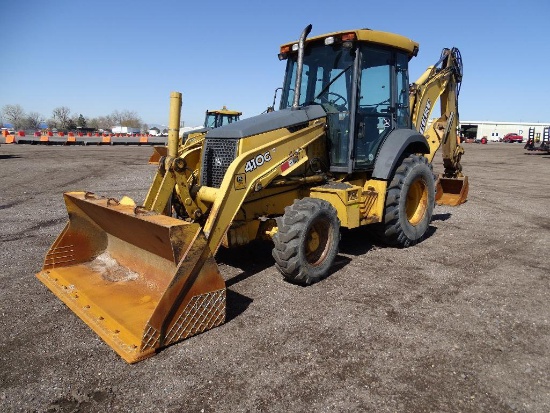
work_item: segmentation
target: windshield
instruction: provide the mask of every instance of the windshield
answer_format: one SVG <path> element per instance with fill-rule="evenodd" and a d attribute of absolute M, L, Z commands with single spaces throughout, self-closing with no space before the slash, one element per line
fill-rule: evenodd
<path fill-rule="evenodd" d="M 349 110 L 351 77 L 353 72 L 354 52 L 349 49 L 338 46 L 319 44 L 311 44 L 306 47 L 304 54 L 304 59 L 299 105 L 317 103 L 323 105 L 328 112 Z M 297 55 L 290 55 L 288 61 L 284 87 L 281 102 L 281 109 L 291 107 L 294 99 L 297 63 Z"/>
<path fill-rule="evenodd" d="M 207 113 L 205 121 L 204 127 L 216 128 L 235 122 L 239 120 L 239 115 L 235 115 L 223 114 L 213 112 L 211 113 Z"/>
<path fill-rule="evenodd" d="M 381 144 L 395 128 L 410 128 L 410 120 L 408 102 L 408 79 L 407 70 L 408 58 L 406 54 L 389 48 L 367 43 L 360 43 L 351 48 L 345 48 L 344 44 L 332 45 L 317 42 L 312 44 L 307 44 L 304 52 L 303 69 L 298 104 L 302 106 L 313 104 L 321 104 L 327 115 L 330 169 L 335 172 L 350 172 L 354 170 L 368 170 L 373 168 Z M 297 54 L 292 54 L 288 57 L 285 81 L 281 98 L 281 109 L 291 108 L 294 100 L 297 65 Z"/>

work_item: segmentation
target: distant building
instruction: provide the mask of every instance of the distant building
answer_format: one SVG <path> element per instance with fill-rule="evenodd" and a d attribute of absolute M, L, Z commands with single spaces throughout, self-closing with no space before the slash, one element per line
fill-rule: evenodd
<path fill-rule="evenodd" d="M 550 122 L 545 123 L 513 122 L 487 121 L 469 121 L 465 120 L 460 122 L 460 132 L 461 136 L 467 139 L 472 139 L 481 140 L 481 138 L 486 137 L 488 141 L 500 141 L 507 133 L 515 133 L 523 137 L 525 142 L 527 141 L 529 130 L 530 128 L 534 128 L 535 137 L 542 137 L 544 128 L 549 126 Z"/>
<path fill-rule="evenodd" d="M 184 127 L 180 128 L 179 133 L 179 137 L 182 138 L 184 134 L 195 130 L 204 129 L 204 127 L 202 126 L 196 126 L 194 127 Z"/>
<path fill-rule="evenodd" d="M 136 128 L 121 126 L 116 126 L 112 128 L 112 133 L 117 134 L 131 134 L 140 133 L 140 128 Z"/>
<path fill-rule="evenodd" d="M 148 130 L 148 134 L 152 136 L 160 136 L 160 129 L 155 127 L 152 128 Z"/>

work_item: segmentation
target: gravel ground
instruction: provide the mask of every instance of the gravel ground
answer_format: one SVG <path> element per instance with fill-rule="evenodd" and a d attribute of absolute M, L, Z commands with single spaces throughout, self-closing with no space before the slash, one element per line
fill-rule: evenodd
<path fill-rule="evenodd" d="M 2 411 L 70 412 L 74 411 L 191 412 L 279 411 L 466 412 L 550 412 L 550 259 L 550 154 L 526 154 L 520 144 L 496 144 L 483 145 L 467 144 L 463 164 L 470 181 L 469 202 L 459 207 L 437 207 L 426 241 L 407 249 L 384 248 L 374 244 L 365 229 L 344 232 L 333 274 L 321 282 L 306 288 L 286 283 L 275 269 L 268 244 L 244 247 L 237 253 L 220 250 L 216 257 L 228 287 L 228 321 L 224 325 L 170 347 L 151 358 L 132 366 L 125 363 L 33 275 L 40 270 L 46 251 L 67 220 L 61 192 L 71 190 L 87 190 L 113 197 L 128 195 L 142 202 L 155 169 L 146 163 L 152 149 L 145 147 L 58 147 L 4 144 L 0 148 L 0 334 L 0 406 Z"/>

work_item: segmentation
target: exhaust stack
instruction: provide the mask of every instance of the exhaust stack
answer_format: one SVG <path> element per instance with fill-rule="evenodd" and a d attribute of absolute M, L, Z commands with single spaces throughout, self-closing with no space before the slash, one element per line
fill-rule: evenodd
<path fill-rule="evenodd" d="M 310 23 L 303 31 L 299 39 L 298 48 L 298 52 L 297 69 L 295 87 L 295 92 L 292 107 L 293 110 L 297 109 L 299 105 L 300 93 L 300 89 L 302 76 L 303 66 L 303 61 L 305 44 L 305 40 L 310 32 L 311 32 L 312 26 Z"/>

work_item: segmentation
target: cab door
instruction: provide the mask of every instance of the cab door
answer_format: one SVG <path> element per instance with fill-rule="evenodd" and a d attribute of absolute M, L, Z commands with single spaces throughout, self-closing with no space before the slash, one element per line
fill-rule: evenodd
<path fill-rule="evenodd" d="M 408 60 L 406 55 L 389 49 L 380 49 L 369 46 L 361 47 L 360 66 L 358 76 L 358 93 L 355 118 L 355 129 L 353 157 L 353 170 L 368 170 L 373 169 L 377 154 L 382 142 L 386 139 L 391 131 L 397 128 L 410 127 L 410 120 L 408 104 L 408 75 L 407 70 Z"/>

